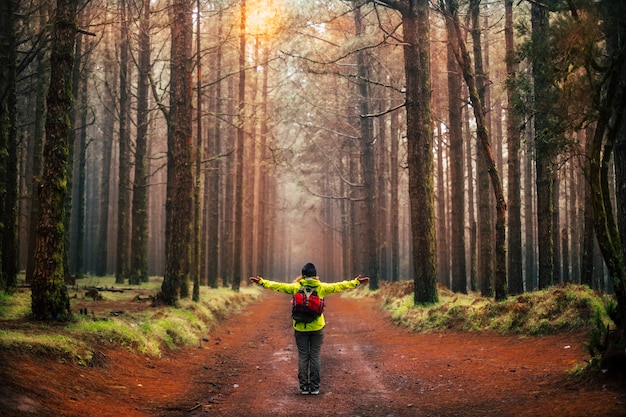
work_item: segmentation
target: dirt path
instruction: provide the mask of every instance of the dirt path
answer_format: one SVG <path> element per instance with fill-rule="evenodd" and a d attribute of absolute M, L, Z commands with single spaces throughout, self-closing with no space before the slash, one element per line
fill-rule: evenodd
<path fill-rule="evenodd" d="M 540 338 L 506 337 L 489 334 L 446 333 L 421 335 L 391 325 L 385 313 L 380 312 L 375 299 L 357 300 L 334 295 L 328 298 L 326 335 L 322 353 L 322 383 L 320 396 L 301 396 L 297 390 L 297 354 L 289 318 L 289 297 L 283 294 L 268 292 L 262 303 L 252 304 L 247 312 L 227 319 L 200 349 L 192 348 L 158 359 L 147 359 L 120 351 L 102 352 L 103 367 L 89 368 L 22 354 L 9 358 L 6 352 L 0 352 L 0 363 L 17 363 L 18 373 L 0 366 L 0 415 L 17 416 L 200 416 L 249 417 L 282 416 L 555 416 L 626 416 L 626 384 L 606 378 L 581 383 L 568 380 L 567 372 L 587 358 L 580 335 L 560 335 Z"/>
<path fill-rule="evenodd" d="M 449 416 L 607 416 L 626 415 L 626 392 L 614 385 L 578 385 L 568 382 L 566 373 L 586 358 L 580 335 L 563 335 L 539 338 L 504 337 L 493 335 L 457 333 L 418 335 L 391 325 L 387 316 L 378 310 L 375 300 L 357 300 L 335 296 L 329 297 L 322 361 L 321 396 L 302 396 L 297 393 L 297 354 L 289 319 L 289 302 L 285 295 L 270 293 L 263 304 L 256 305 L 215 334 L 218 344 L 206 350 L 210 368 L 199 380 L 199 387 L 207 387 L 206 391 L 180 403 L 179 411 L 198 407 L 187 415 L 206 415 L 205 411 L 222 416 Z M 161 414 L 166 416 L 181 415 L 173 412 Z"/>

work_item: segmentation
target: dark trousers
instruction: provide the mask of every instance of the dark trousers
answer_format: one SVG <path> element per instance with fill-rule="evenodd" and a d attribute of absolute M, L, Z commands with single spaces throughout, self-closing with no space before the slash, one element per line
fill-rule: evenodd
<path fill-rule="evenodd" d="M 310 387 L 311 390 L 319 389 L 320 383 L 320 370 L 321 364 L 320 357 L 324 336 L 323 330 L 306 332 L 295 331 L 295 337 L 298 350 L 299 359 L 298 364 L 298 379 L 301 388 Z"/>

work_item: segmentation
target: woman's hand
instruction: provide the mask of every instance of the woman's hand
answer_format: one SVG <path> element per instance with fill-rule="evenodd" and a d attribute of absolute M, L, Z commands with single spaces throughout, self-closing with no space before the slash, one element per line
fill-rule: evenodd
<path fill-rule="evenodd" d="M 362 284 L 367 282 L 371 279 L 368 277 L 361 277 L 361 275 L 360 275 L 355 278 L 360 282 L 358 283 Z"/>
<path fill-rule="evenodd" d="M 249 278 L 251 282 L 258 284 L 261 279 L 261 277 L 257 276 L 253 277 L 251 277 Z"/>

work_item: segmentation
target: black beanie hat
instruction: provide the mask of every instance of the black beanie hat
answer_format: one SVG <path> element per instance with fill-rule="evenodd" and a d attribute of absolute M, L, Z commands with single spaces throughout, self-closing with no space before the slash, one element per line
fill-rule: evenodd
<path fill-rule="evenodd" d="M 305 277 L 313 277 L 317 276 L 317 274 L 315 266 L 311 263 L 308 263 L 302 267 L 302 276 Z"/>

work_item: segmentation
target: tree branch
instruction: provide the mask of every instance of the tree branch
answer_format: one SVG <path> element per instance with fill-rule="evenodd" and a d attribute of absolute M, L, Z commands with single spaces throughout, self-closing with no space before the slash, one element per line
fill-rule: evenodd
<path fill-rule="evenodd" d="M 87 31 L 79 28 L 78 30 L 77 28 L 77 32 L 83 34 L 90 36 L 96 36 L 96 33 Z"/>
<path fill-rule="evenodd" d="M 403 102 L 403 103 L 399 105 L 379 113 L 360 115 L 361 118 L 374 118 L 379 117 L 392 112 L 401 108 L 405 106 L 406 105 L 406 101 Z"/>

